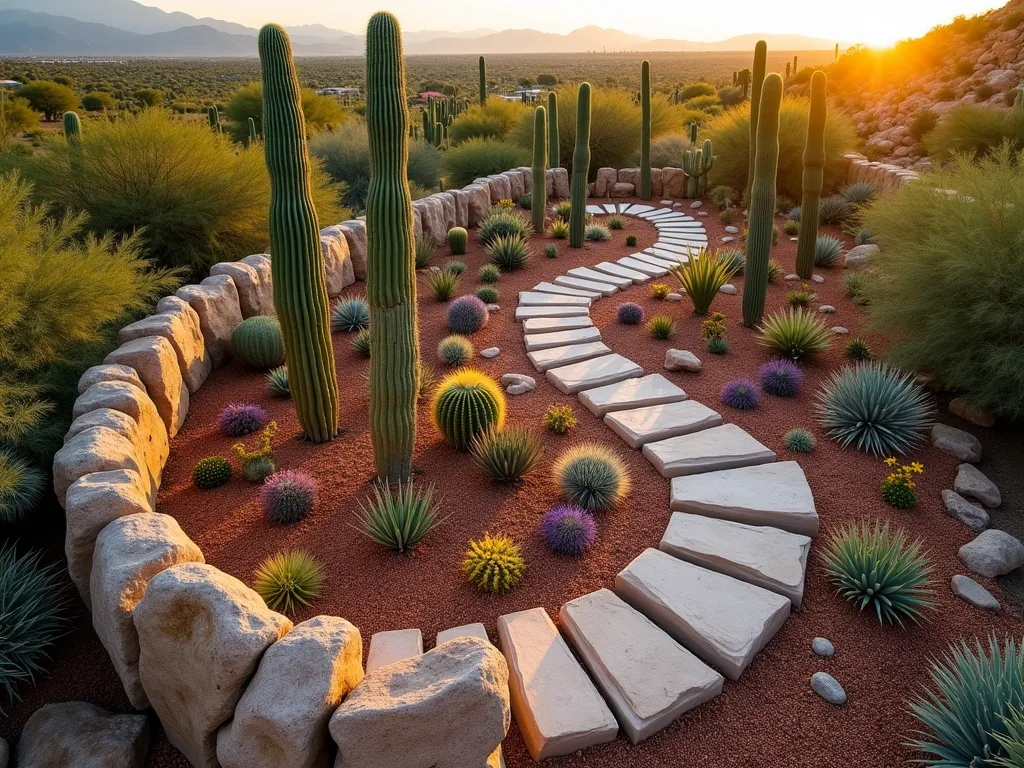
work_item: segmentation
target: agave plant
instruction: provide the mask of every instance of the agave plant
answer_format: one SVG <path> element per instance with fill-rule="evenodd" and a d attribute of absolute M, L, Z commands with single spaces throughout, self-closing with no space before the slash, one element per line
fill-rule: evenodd
<path fill-rule="evenodd" d="M 820 200 L 819 209 L 819 221 L 821 224 L 832 225 L 839 224 L 849 218 L 853 213 L 853 207 L 847 199 L 839 195 L 834 195 Z"/>
<path fill-rule="evenodd" d="M 479 229 L 479 236 L 484 244 L 490 244 L 499 237 L 525 240 L 533 233 L 532 222 L 521 213 L 514 210 L 496 208 L 491 211 L 481 223 Z"/>
<path fill-rule="evenodd" d="M 800 308 L 790 308 L 786 311 L 778 311 L 769 315 L 763 322 L 759 330 L 761 334 L 758 343 L 773 350 L 783 356 L 796 361 L 811 357 L 828 349 L 832 341 L 832 332 L 817 315 Z"/>
<path fill-rule="evenodd" d="M 369 307 L 367 301 L 361 298 L 349 298 L 338 301 L 333 307 L 331 318 L 332 332 L 356 332 L 369 326 Z"/>
<path fill-rule="evenodd" d="M 721 287 L 726 284 L 736 272 L 732 258 L 722 253 L 713 254 L 705 254 L 697 258 L 691 258 L 688 264 L 671 269 L 671 273 L 677 278 L 693 304 L 695 314 L 705 315 Z"/>
<path fill-rule="evenodd" d="M 517 236 L 498 236 L 487 245 L 486 249 L 492 263 L 503 272 L 511 272 L 524 268 L 529 261 L 530 253 L 527 241 Z"/>
<path fill-rule="evenodd" d="M 399 484 L 396 491 L 386 484 L 374 485 L 374 497 L 370 500 L 368 509 L 360 503 L 359 529 L 373 541 L 398 553 L 409 553 L 422 539 L 443 521 L 438 519 L 433 496 L 433 485 L 424 489 L 416 488 L 410 483 L 406 485 Z"/>
<path fill-rule="evenodd" d="M 307 606 L 319 595 L 324 579 L 323 568 L 315 558 L 307 552 L 299 550 L 293 550 L 278 553 L 266 559 L 256 570 L 253 588 L 264 600 L 271 609 L 281 609 L 287 614 L 291 614 L 301 606 Z"/>
<path fill-rule="evenodd" d="M 834 372 L 817 393 L 815 408 L 820 422 L 830 436 L 844 447 L 854 445 L 857 449 L 879 456 L 889 456 L 906 453 L 921 441 L 923 433 L 931 427 L 934 410 L 928 394 L 914 381 L 914 377 L 879 361 L 869 361 Z"/>
<path fill-rule="evenodd" d="M 877 192 L 877 188 L 874 183 L 862 181 L 853 183 L 846 186 L 841 189 L 839 195 L 850 203 L 857 205 L 862 205 L 871 201 L 875 196 Z"/>
<path fill-rule="evenodd" d="M 994 765 L 1000 768 L 1019 768 L 1024 765 L 1024 710 L 1019 710 L 1015 708 L 1011 708 L 1010 716 L 1001 718 L 1006 726 L 1006 733 L 995 733 L 994 736 L 999 743 L 1005 755 L 995 759 Z"/>
<path fill-rule="evenodd" d="M 526 427 L 510 426 L 500 430 L 492 428 L 474 438 L 469 448 L 475 464 L 487 473 L 494 481 L 502 483 L 513 483 L 538 467 L 543 454 L 543 444 L 533 432 Z"/>
<path fill-rule="evenodd" d="M 835 237 L 830 235 L 819 236 L 816 242 L 814 258 L 814 265 L 821 267 L 830 267 L 835 265 L 838 261 L 843 251 L 843 246 L 842 241 Z"/>

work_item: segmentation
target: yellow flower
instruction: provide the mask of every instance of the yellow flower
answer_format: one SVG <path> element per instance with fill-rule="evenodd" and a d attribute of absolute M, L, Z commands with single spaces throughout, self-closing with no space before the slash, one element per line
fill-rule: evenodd
<path fill-rule="evenodd" d="M 919 474 L 923 473 L 923 464 L 916 462 L 912 462 L 911 467 L 912 471 Z"/>
<path fill-rule="evenodd" d="M 891 467 L 897 465 L 897 461 L 894 457 L 890 457 L 883 460 L 886 465 Z"/>

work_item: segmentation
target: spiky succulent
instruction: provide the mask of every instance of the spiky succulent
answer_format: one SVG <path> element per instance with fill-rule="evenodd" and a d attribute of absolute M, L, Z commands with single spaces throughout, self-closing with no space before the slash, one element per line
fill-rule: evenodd
<path fill-rule="evenodd" d="M 475 296 L 466 295 L 458 298 L 451 303 L 446 313 L 446 319 L 448 327 L 452 332 L 460 334 L 468 334 L 476 332 L 486 325 L 489 319 L 489 313 L 484 302 Z"/>
<path fill-rule="evenodd" d="M 429 240 L 422 238 L 415 239 L 414 253 L 415 269 L 423 269 L 429 266 L 436 254 L 436 246 Z"/>
<path fill-rule="evenodd" d="M 571 200 L 560 200 L 554 208 L 555 216 L 563 221 L 568 222 L 571 212 Z"/>
<path fill-rule="evenodd" d="M 337 301 L 332 310 L 331 321 L 332 331 L 339 332 L 356 332 L 368 327 L 370 319 L 369 306 L 365 299 L 359 298 L 348 298 Z"/>
<path fill-rule="evenodd" d="M 238 437 L 253 433 L 265 426 L 268 420 L 268 414 L 261 406 L 255 403 L 229 403 L 219 412 L 218 421 L 221 430 L 226 437 Z"/>
<path fill-rule="evenodd" d="M 855 241 L 858 246 L 874 243 L 873 234 L 869 228 L 860 228 L 856 234 Z"/>
<path fill-rule="evenodd" d="M 807 308 L 812 304 L 816 297 L 816 293 L 805 283 L 800 289 L 789 290 L 786 294 L 786 302 L 792 307 L 798 307 Z"/>
<path fill-rule="evenodd" d="M 551 404 L 545 412 L 544 421 L 545 427 L 550 431 L 558 435 L 562 435 L 566 434 L 577 426 L 577 421 L 572 406 L 568 404 L 561 406 Z"/>
<path fill-rule="evenodd" d="M 514 210 L 494 208 L 481 223 L 479 229 L 479 236 L 484 245 L 489 245 L 499 238 L 526 240 L 533 232 L 531 221 L 521 213 Z"/>
<path fill-rule="evenodd" d="M 290 390 L 287 366 L 283 365 L 272 369 L 265 375 L 268 391 L 272 396 L 281 397 L 286 397 L 290 396 Z"/>
<path fill-rule="evenodd" d="M 743 274 L 745 266 L 745 253 L 742 249 L 734 248 L 724 249 L 718 252 L 718 257 L 727 270 L 735 274 Z"/>
<path fill-rule="evenodd" d="M 399 484 L 395 490 L 386 484 L 380 483 L 374 485 L 373 496 L 365 507 L 361 502 L 358 529 L 375 543 L 401 554 L 411 552 L 421 540 L 443 521 L 438 518 L 433 486 L 417 487 L 411 482 L 403 486 Z"/>
<path fill-rule="evenodd" d="M 510 591 L 520 583 L 525 575 L 526 565 L 521 555 L 519 547 L 507 536 L 495 536 L 485 533 L 484 538 L 478 541 L 471 540 L 462 564 L 462 569 L 468 580 L 481 591 L 493 593 L 504 593 Z"/>
<path fill-rule="evenodd" d="M 201 490 L 207 490 L 219 487 L 230 481 L 232 474 L 231 463 L 226 459 L 219 456 L 210 456 L 202 459 L 195 465 L 192 476 L 193 484 Z"/>
<path fill-rule="evenodd" d="M 431 271 L 427 279 L 427 287 L 433 295 L 436 301 L 443 303 L 448 302 L 454 294 L 457 288 L 459 279 L 458 275 L 446 269 L 438 269 L 440 270 Z"/>
<path fill-rule="evenodd" d="M 815 246 L 814 259 L 814 265 L 820 267 L 833 267 L 838 261 L 843 252 L 843 246 L 842 241 L 835 237 L 830 235 L 818 236 Z"/>
<path fill-rule="evenodd" d="M 499 298 L 499 293 L 497 289 L 491 286 L 481 286 L 476 289 L 475 294 L 478 298 L 486 304 L 494 304 L 498 302 Z"/>
<path fill-rule="evenodd" d="M 644 310 L 642 306 L 632 302 L 625 302 L 618 306 L 616 314 L 618 322 L 625 325 L 636 325 L 642 323 L 644 318 Z"/>
<path fill-rule="evenodd" d="M 611 236 L 608 228 L 602 225 L 593 224 L 587 227 L 585 231 L 585 236 L 586 240 L 594 242 L 604 242 L 610 239 Z"/>
<path fill-rule="evenodd" d="M 308 606 L 319 594 L 324 581 L 323 568 L 311 554 L 301 550 L 292 550 L 278 553 L 262 561 L 255 574 L 253 588 L 272 610 L 281 610 L 287 614 L 291 614 L 301 606 Z"/>
<path fill-rule="evenodd" d="M 821 199 L 819 206 L 819 223 L 827 225 L 833 225 L 840 224 L 850 217 L 853 213 L 853 207 L 850 202 L 840 195 L 833 195 L 833 196 Z"/>
<path fill-rule="evenodd" d="M 611 230 L 622 230 L 624 227 L 624 223 L 622 218 L 618 216 L 614 216 L 609 219 L 608 224 L 608 228 Z"/>
<path fill-rule="evenodd" d="M 579 506 L 565 503 L 555 505 L 545 514 L 541 524 L 541 532 L 550 550 L 557 554 L 580 556 L 588 550 L 596 538 L 596 524 L 590 512 Z"/>
<path fill-rule="evenodd" d="M 756 387 L 749 379 L 741 378 L 729 382 L 722 387 L 720 394 L 721 401 L 727 406 L 741 410 L 747 410 L 755 408 L 759 403 L 759 395 Z"/>
<path fill-rule="evenodd" d="M 856 362 L 866 361 L 871 359 L 872 355 L 871 351 L 868 345 L 863 339 L 855 338 L 848 343 L 845 350 L 845 356 L 850 360 Z"/>
<path fill-rule="evenodd" d="M 784 439 L 784 444 L 788 450 L 797 453 L 810 453 L 814 450 L 816 443 L 814 436 L 807 430 L 800 428 L 794 428 L 785 434 Z"/>
<path fill-rule="evenodd" d="M 627 235 L 625 239 L 625 245 L 631 248 L 637 246 L 637 237 L 634 235 Z"/>
<path fill-rule="evenodd" d="M 792 397 L 798 393 L 803 383 L 803 373 L 799 367 L 791 361 L 783 358 L 775 358 L 762 365 L 759 371 L 762 391 L 781 397 Z"/>
<path fill-rule="evenodd" d="M 705 315 L 722 287 L 733 277 L 734 271 L 725 258 L 735 261 L 725 253 L 720 252 L 714 255 L 705 254 L 698 258 L 691 258 L 688 264 L 671 269 L 671 273 L 680 283 L 693 305 L 694 312 L 699 315 Z"/>
<path fill-rule="evenodd" d="M 728 350 L 728 343 L 724 337 L 715 337 L 707 340 L 707 347 L 709 352 L 716 355 L 724 355 Z"/>
<path fill-rule="evenodd" d="M 488 284 L 492 284 L 498 281 L 501 276 L 501 272 L 496 265 L 490 264 L 486 264 L 481 266 L 478 273 L 479 280 L 483 283 Z"/>
<path fill-rule="evenodd" d="M 566 500 L 592 511 L 607 511 L 628 494 L 632 480 L 625 465 L 612 450 L 599 443 L 585 442 L 568 449 L 559 456 L 552 468 L 554 478 Z"/>
<path fill-rule="evenodd" d="M 353 338 L 351 344 L 352 348 L 362 357 L 369 358 L 371 354 L 371 337 L 369 329 L 367 328 L 359 331 Z"/>
<path fill-rule="evenodd" d="M 765 318 L 760 329 L 758 343 L 792 360 L 800 360 L 811 357 L 828 349 L 832 342 L 833 335 L 829 328 L 816 315 L 803 309 L 790 307 L 787 311 L 778 311 Z"/>
<path fill-rule="evenodd" d="M 296 523 L 308 517 L 314 509 L 318 500 L 318 487 L 314 478 L 303 470 L 281 470 L 273 474 L 266 479 L 260 491 L 261 506 L 265 517 L 269 522 L 282 525 Z"/>
<path fill-rule="evenodd" d="M 774 282 L 780 278 L 785 274 L 785 271 L 779 262 L 770 258 L 768 266 L 768 276 L 769 282 Z"/>
<path fill-rule="evenodd" d="M 676 327 L 675 322 L 672 317 L 665 315 L 655 315 L 647 324 L 647 328 L 653 339 L 660 340 L 667 340 L 675 333 Z"/>
<path fill-rule="evenodd" d="M 504 393 L 495 380 L 481 371 L 470 368 L 463 368 L 452 373 L 444 378 L 435 390 L 431 411 L 434 426 L 456 451 L 468 451 L 475 437 L 493 428 L 499 430 L 503 427 L 506 413 L 506 401 Z"/>
<path fill-rule="evenodd" d="M 472 358 L 474 350 L 471 342 L 464 336 L 453 334 L 442 339 L 439 343 L 437 349 L 438 356 L 442 363 L 450 367 L 456 367 L 464 364 Z"/>
<path fill-rule="evenodd" d="M 996 758 L 995 765 L 999 768 L 1019 768 L 1024 765 L 1024 710 L 1011 708 L 1010 716 L 1001 718 L 1006 725 L 1006 732 L 993 734 L 1002 748 L 1004 754 Z"/>
<path fill-rule="evenodd" d="M 444 265 L 443 269 L 457 276 L 461 276 L 467 269 L 465 262 L 458 260 L 450 260 Z"/>
<path fill-rule="evenodd" d="M 530 253 L 527 241 L 517 236 L 499 236 L 490 241 L 485 247 L 492 264 L 496 266 L 503 272 L 511 272 L 525 268 L 529 261 Z"/>
<path fill-rule="evenodd" d="M 558 239 L 564 239 L 568 238 L 570 230 L 570 226 L 567 220 L 559 219 L 555 219 L 551 222 L 550 231 L 553 238 Z"/>
<path fill-rule="evenodd" d="M 853 183 L 843 187 L 840 191 L 840 196 L 850 203 L 856 205 L 862 205 L 871 201 L 877 195 L 877 188 L 875 184 L 871 182 L 862 181 Z"/>
<path fill-rule="evenodd" d="M 545 246 L 545 254 L 546 258 L 552 259 L 557 258 L 558 254 L 558 249 L 556 245 L 552 243 Z"/>
<path fill-rule="evenodd" d="M 7 450 L 0 450 L 0 521 L 10 524 L 22 520 L 38 503 L 42 496 L 46 482 L 46 477 L 42 471 Z"/>
<path fill-rule="evenodd" d="M 543 445 L 537 436 L 529 428 L 518 426 L 508 426 L 500 430 L 492 428 L 476 436 L 470 444 L 470 450 L 474 463 L 490 476 L 492 480 L 501 483 L 514 483 L 538 467 L 543 455 Z"/>

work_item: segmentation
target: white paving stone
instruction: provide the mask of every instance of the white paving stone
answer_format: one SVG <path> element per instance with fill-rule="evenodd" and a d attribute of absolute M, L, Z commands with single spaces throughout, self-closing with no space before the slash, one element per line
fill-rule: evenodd
<path fill-rule="evenodd" d="M 604 215 L 605 211 L 602 206 L 596 205 L 586 205 L 586 213 L 594 215 Z"/>
<path fill-rule="evenodd" d="M 606 283 L 613 285 L 620 289 L 628 287 L 633 284 L 631 280 L 611 275 L 586 267 L 578 267 L 569 270 L 567 274 L 572 277 Z"/>
<path fill-rule="evenodd" d="M 618 211 L 618 204 L 605 203 L 607 204 L 603 204 L 604 209 L 606 213 L 611 214 L 616 214 Z"/>
<path fill-rule="evenodd" d="M 655 210 L 654 206 L 643 204 L 633 204 L 625 211 L 632 216 L 640 216 L 641 214 Z"/>
<path fill-rule="evenodd" d="M 577 661 L 543 608 L 536 608 L 498 617 L 497 625 L 499 645 L 508 663 L 511 707 L 527 749 L 534 760 L 569 754 L 585 748 L 613 740 L 618 732 L 617 722 L 595 686 Z"/>
<path fill-rule="evenodd" d="M 529 335 L 591 327 L 593 323 L 589 316 L 578 316 L 580 317 L 544 318 L 534 318 L 528 319 L 523 322 L 524 333 Z"/>
<path fill-rule="evenodd" d="M 554 306 L 523 306 L 517 307 L 515 316 L 517 320 L 523 320 L 532 318 L 547 317 L 568 317 L 587 316 L 590 309 L 586 306 L 568 306 L 556 305 Z"/>
<path fill-rule="evenodd" d="M 560 609 L 560 624 L 614 712 L 628 738 L 635 744 L 663 729 L 685 712 L 717 696 L 723 688 L 723 677 L 681 646 L 645 616 L 630 606 L 608 589 L 602 589 L 566 603 Z"/>
<path fill-rule="evenodd" d="M 592 342 L 538 350 L 529 352 L 527 356 L 536 369 L 541 372 L 610 354 L 612 350 L 601 341 Z"/>
<path fill-rule="evenodd" d="M 671 211 L 664 214 L 653 215 L 647 218 L 647 221 L 652 223 L 681 221 L 685 220 L 683 215 L 675 211 Z"/>
<path fill-rule="evenodd" d="M 647 444 L 643 447 L 644 456 L 653 464 L 663 476 L 668 478 L 773 462 L 777 455 L 734 423 L 720 426 L 694 433 Z"/>
<path fill-rule="evenodd" d="M 672 208 L 666 207 L 634 214 L 644 219 L 649 219 L 661 215 L 674 212 Z"/>
<path fill-rule="evenodd" d="M 586 297 L 574 296 L 565 296 L 548 293 L 529 291 L 519 292 L 519 305 L 524 306 L 580 306 L 589 307 L 591 303 L 591 299 Z"/>
<path fill-rule="evenodd" d="M 598 292 L 604 296 L 610 296 L 618 291 L 618 287 L 606 282 L 598 282 L 581 278 L 563 275 L 555 278 L 554 283 L 557 285 L 594 291 Z"/>
<path fill-rule="evenodd" d="M 665 269 L 666 273 L 680 265 L 677 260 L 667 261 L 647 253 L 636 253 L 628 257 Z"/>
<path fill-rule="evenodd" d="M 656 227 L 660 232 L 672 231 L 689 232 L 694 231 L 698 231 L 702 232 L 706 231 L 704 225 L 700 222 L 687 217 L 685 220 L 669 222 L 655 222 Z"/>
<path fill-rule="evenodd" d="M 675 511 L 686 512 L 754 525 L 768 525 L 794 533 L 816 536 L 819 522 L 812 493 L 802 469 L 797 462 L 787 461 L 673 478 L 671 485 L 670 508 Z"/>
<path fill-rule="evenodd" d="M 721 415 L 704 405 L 693 400 L 684 400 L 676 402 L 608 413 L 604 418 L 605 423 L 632 448 L 639 448 L 648 443 L 695 432 L 723 424 Z"/>
<path fill-rule="evenodd" d="M 462 637 L 477 637 L 489 642 L 489 638 L 483 623 L 474 623 L 465 625 L 438 632 L 435 641 L 435 647 L 448 641 Z"/>
<path fill-rule="evenodd" d="M 593 266 L 593 270 L 629 280 L 634 284 L 645 282 L 651 278 L 645 273 L 635 270 L 629 269 L 619 264 L 610 262 L 602 262 Z"/>
<path fill-rule="evenodd" d="M 602 294 L 596 291 L 591 291 L 557 285 L 549 282 L 542 282 L 532 288 L 531 291 L 568 296 L 579 296 L 596 300 L 601 298 Z"/>
<path fill-rule="evenodd" d="M 653 247 L 659 250 L 666 251 L 671 253 L 680 254 L 684 256 L 688 256 L 700 249 L 695 248 L 692 244 L 685 244 L 668 241 L 658 241 Z"/>
<path fill-rule="evenodd" d="M 660 374 L 651 374 L 642 377 L 619 382 L 580 393 L 579 399 L 594 415 L 601 417 L 610 412 L 687 400 L 687 395 L 685 391 Z"/>
<path fill-rule="evenodd" d="M 668 273 L 667 268 L 656 266 L 656 265 L 641 261 L 632 257 L 624 257 L 616 263 L 629 269 L 641 272 L 652 277 L 660 277 Z"/>
<path fill-rule="evenodd" d="M 731 680 L 737 680 L 756 655 L 781 627 L 790 613 L 791 604 L 789 599 L 759 587 L 681 560 L 658 550 L 648 548 L 616 576 L 615 592 L 635 608 L 645 614 L 682 644 L 706 662 L 716 667 Z"/>
<path fill-rule="evenodd" d="M 626 213 L 626 211 L 630 208 L 632 204 L 628 203 L 620 203 L 619 206 L 619 213 Z"/>
<path fill-rule="evenodd" d="M 574 344 L 580 344 L 601 340 L 601 334 L 598 328 L 592 326 L 570 330 L 536 334 L 529 334 L 524 337 L 525 348 L 529 352 Z"/>
<path fill-rule="evenodd" d="M 808 536 L 790 533 L 770 526 L 754 526 L 692 514 L 674 512 L 659 545 L 661 550 L 678 558 L 759 586 L 786 597 L 799 609 L 802 601 L 808 554 L 812 540 Z"/>
<path fill-rule="evenodd" d="M 675 253 L 656 247 L 652 247 L 644 250 L 647 254 L 676 265 L 689 263 L 689 259 L 688 255 Z"/>
<path fill-rule="evenodd" d="M 611 354 L 571 365 L 547 370 L 546 376 L 558 390 L 566 394 L 576 394 L 584 390 L 602 386 L 643 375 L 643 369 L 636 363 L 618 354 Z"/>
<path fill-rule="evenodd" d="M 422 634 L 419 629 L 405 629 L 401 630 L 386 631 L 375 633 L 371 638 L 366 667 L 367 674 L 381 667 L 423 654 L 423 643 Z"/>

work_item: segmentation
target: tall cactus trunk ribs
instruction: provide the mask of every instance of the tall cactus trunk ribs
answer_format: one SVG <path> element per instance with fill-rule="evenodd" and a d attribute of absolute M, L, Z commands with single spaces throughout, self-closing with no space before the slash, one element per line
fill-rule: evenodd
<path fill-rule="evenodd" d="M 560 167 L 560 155 L 557 100 L 557 94 L 553 91 L 548 93 L 547 101 L 548 107 L 547 114 L 548 136 L 548 167 L 552 168 L 556 168 Z"/>
<path fill-rule="evenodd" d="M 486 106 L 487 98 L 486 65 L 485 57 L 480 55 L 479 60 L 479 102 L 481 106 Z"/>
<path fill-rule="evenodd" d="M 746 195 L 749 204 L 753 179 L 761 94 L 766 71 L 767 44 L 764 40 L 756 42 L 751 79 L 750 100 L 749 156 Z"/>
<path fill-rule="evenodd" d="M 570 191 L 571 208 L 570 219 L 570 248 L 583 248 L 586 228 L 586 202 L 588 191 L 588 177 L 591 158 L 590 141 L 591 107 L 591 85 L 585 82 L 579 86 L 577 101 L 577 114 L 575 144 Z"/>
<path fill-rule="evenodd" d="M 546 187 L 546 145 L 547 141 L 546 130 L 546 113 L 544 107 L 540 106 L 535 108 L 533 159 L 531 173 L 533 180 L 531 206 L 532 220 L 534 231 L 542 235 L 545 230 L 545 220 L 547 204 Z"/>
<path fill-rule="evenodd" d="M 650 64 L 645 59 L 642 63 L 641 80 L 641 128 L 640 151 L 640 198 L 646 200 L 651 199 L 651 91 Z"/>
<path fill-rule="evenodd" d="M 803 279 L 811 279 L 813 270 L 817 240 L 820 196 L 823 186 L 825 154 L 824 134 L 827 117 L 827 80 L 824 72 L 815 71 L 810 80 L 810 106 L 807 137 L 803 158 L 802 201 L 796 265 L 796 272 Z"/>
<path fill-rule="evenodd" d="M 68 111 L 63 114 L 62 119 L 62 126 L 65 139 L 70 146 L 77 147 L 81 147 L 81 123 L 79 115 L 73 111 Z"/>

